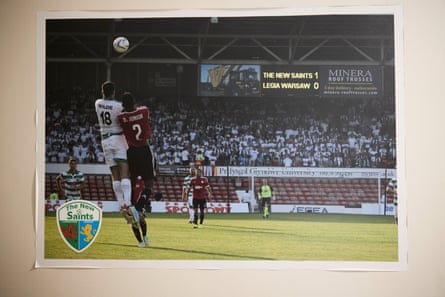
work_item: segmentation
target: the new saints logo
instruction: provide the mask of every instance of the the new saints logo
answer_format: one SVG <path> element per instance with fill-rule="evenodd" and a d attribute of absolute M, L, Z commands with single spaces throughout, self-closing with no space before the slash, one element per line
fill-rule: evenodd
<path fill-rule="evenodd" d="M 74 200 L 64 204 L 57 209 L 57 223 L 59 232 L 62 238 L 68 246 L 76 252 L 79 253 L 91 246 L 98 234 L 100 229 L 102 216 L 102 211 L 98 206 L 91 202 L 82 200 Z"/>

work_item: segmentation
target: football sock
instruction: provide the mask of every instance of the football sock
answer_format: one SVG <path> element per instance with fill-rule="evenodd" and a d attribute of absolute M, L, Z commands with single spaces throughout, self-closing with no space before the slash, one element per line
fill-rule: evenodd
<path fill-rule="evenodd" d="M 151 189 L 149 188 L 144 188 L 144 189 L 141 194 L 140 198 L 142 201 L 142 207 L 144 207 L 146 211 L 146 212 L 150 213 L 151 211 L 151 201 L 150 203 Z"/>
<path fill-rule="evenodd" d="M 201 213 L 200 216 L 200 224 L 203 224 L 204 218 L 204 213 Z"/>
<path fill-rule="evenodd" d="M 132 229 L 135 236 L 138 241 L 138 242 L 142 242 L 143 241 L 138 227 L 136 224 L 132 224 Z"/>
<path fill-rule="evenodd" d="M 130 179 L 126 178 L 122 178 L 124 179 L 121 179 L 121 187 L 123 195 L 123 198 L 125 202 L 127 205 L 131 205 L 131 196 L 132 188 Z"/>
<path fill-rule="evenodd" d="M 150 197 L 152 192 L 151 189 L 152 188 L 144 188 L 142 192 L 141 191 L 141 196 L 144 195 L 145 195 L 146 199 L 150 199 L 148 198 Z"/>
<path fill-rule="evenodd" d="M 194 212 L 193 208 L 190 208 L 189 211 L 189 221 L 193 221 L 194 219 Z"/>
<path fill-rule="evenodd" d="M 122 207 L 125 203 L 123 194 L 121 185 L 121 181 L 113 181 L 112 186 L 114 192 L 117 200 L 120 206 Z M 129 205 L 130 204 L 126 205 L 129 206 Z"/>
<path fill-rule="evenodd" d="M 142 230 L 142 234 L 144 237 L 147 233 L 147 225 L 145 220 L 144 218 L 142 222 L 140 222 L 141 232 Z"/>

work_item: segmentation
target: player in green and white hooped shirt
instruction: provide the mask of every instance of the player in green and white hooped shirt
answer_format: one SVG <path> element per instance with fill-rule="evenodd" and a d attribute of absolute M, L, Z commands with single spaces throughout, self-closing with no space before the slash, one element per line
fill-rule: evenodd
<path fill-rule="evenodd" d="M 59 174 L 56 178 L 57 187 L 59 191 L 59 194 L 62 200 L 66 200 L 68 201 L 81 199 L 81 191 L 84 186 L 85 181 L 83 173 L 77 170 L 77 159 L 71 157 L 68 162 L 69 166 L 68 170 Z"/>
<path fill-rule="evenodd" d="M 184 178 L 182 195 L 182 199 L 185 203 L 186 200 L 189 210 L 189 223 L 192 224 L 194 220 L 193 196 L 193 192 L 194 191 L 190 190 L 187 195 L 187 190 L 189 187 L 191 179 L 196 176 L 196 171 L 194 167 L 189 168 L 189 174 Z"/>

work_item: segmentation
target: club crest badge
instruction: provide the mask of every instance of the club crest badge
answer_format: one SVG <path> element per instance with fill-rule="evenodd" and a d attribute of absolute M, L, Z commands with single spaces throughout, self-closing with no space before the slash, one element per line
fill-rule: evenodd
<path fill-rule="evenodd" d="M 102 214 L 102 210 L 95 204 L 91 202 L 83 200 L 73 200 L 64 204 L 57 209 L 57 224 L 60 235 L 66 244 L 74 251 L 78 253 L 82 252 L 92 245 L 98 234 L 101 226 Z"/>

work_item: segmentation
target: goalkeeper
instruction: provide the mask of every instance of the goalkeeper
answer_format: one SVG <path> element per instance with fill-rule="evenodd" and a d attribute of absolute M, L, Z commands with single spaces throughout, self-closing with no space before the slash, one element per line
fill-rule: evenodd
<path fill-rule="evenodd" d="M 263 219 L 268 219 L 270 214 L 271 206 L 271 200 L 274 200 L 275 198 L 274 192 L 272 187 L 267 183 L 267 179 L 262 179 L 262 184 L 258 192 L 258 196 L 260 200 L 262 208 L 263 214 Z"/>

